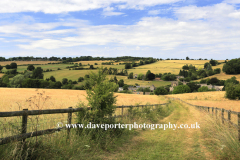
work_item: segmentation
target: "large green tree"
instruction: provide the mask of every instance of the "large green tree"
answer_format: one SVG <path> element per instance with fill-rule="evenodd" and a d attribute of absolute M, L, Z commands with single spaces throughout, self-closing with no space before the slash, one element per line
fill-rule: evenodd
<path fill-rule="evenodd" d="M 37 68 L 33 70 L 32 78 L 35 79 L 43 79 L 43 75 L 44 77 L 43 73 L 43 69 L 41 67 L 37 67 Z"/>

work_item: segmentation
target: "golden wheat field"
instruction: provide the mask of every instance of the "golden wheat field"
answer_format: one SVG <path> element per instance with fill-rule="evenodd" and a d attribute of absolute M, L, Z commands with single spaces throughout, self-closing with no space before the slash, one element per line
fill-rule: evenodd
<path fill-rule="evenodd" d="M 140 73 L 145 74 L 149 69 L 152 73 L 156 74 L 163 73 L 167 73 L 171 72 L 173 74 L 179 74 L 180 69 L 182 69 L 182 66 L 186 64 L 190 65 L 191 64 L 195 66 L 197 68 L 203 68 L 205 63 L 210 61 L 208 60 L 165 60 L 163 61 L 159 61 L 155 63 L 145 65 L 137 67 L 134 69 L 130 69 L 128 72 L 128 73 L 133 72 L 134 74 L 138 74 Z M 222 68 L 221 64 L 217 66 L 212 67 L 215 68 Z M 219 60 L 219 62 L 223 62 L 223 60 Z"/>
<path fill-rule="evenodd" d="M 222 73 L 211 76 L 205 78 L 203 79 L 211 78 L 215 77 L 221 80 L 226 80 L 232 78 L 234 76 L 235 76 L 238 81 L 240 81 L 240 74 L 237 75 L 228 75 L 222 72 Z M 196 80 L 199 81 L 201 80 Z"/>
<path fill-rule="evenodd" d="M 34 64 L 42 64 L 55 63 L 59 63 L 59 61 L 3 61 L 5 62 L 0 62 L 0 65 L 4 66 L 8 64 L 10 65 L 12 63 L 17 63 L 17 65 L 21 65 Z"/>
<path fill-rule="evenodd" d="M 205 106 L 212 107 L 223 108 L 229 110 L 240 112 L 240 101 L 238 100 L 230 100 L 224 97 L 225 95 L 225 91 L 213 91 L 211 92 L 206 92 L 188 93 L 182 94 L 168 95 L 165 97 L 170 97 L 179 98 L 182 100 L 194 105 Z"/>
<path fill-rule="evenodd" d="M 17 88 L 0 88 L 0 112 L 11 111 L 16 111 L 21 110 L 25 108 L 27 108 L 30 110 L 35 110 L 39 108 L 36 106 L 29 106 L 29 102 L 26 101 L 31 97 L 31 102 L 36 102 L 37 104 L 40 98 L 40 103 L 41 108 L 39 109 L 58 109 L 71 107 L 71 105 L 74 109 L 79 102 L 83 102 L 87 103 L 86 96 L 87 96 L 86 91 L 79 90 L 49 89 L 41 89 L 35 90 L 37 89 Z M 116 105 L 120 106 L 121 105 L 133 105 L 138 104 L 145 105 L 146 103 L 153 104 L 164 103 L 167 101 L 163 98 L 155 95 L 143 95 L 125 94 L 117 93 L 115 94 L 117 97 L 117 101 Z M 41 93 L 42 95 L 38 94 L 36 93 Z M 45 102 L 44 101 L 45 98 L 47 98 Z M 44 99 L 41 98 L 42 96 Z"/>

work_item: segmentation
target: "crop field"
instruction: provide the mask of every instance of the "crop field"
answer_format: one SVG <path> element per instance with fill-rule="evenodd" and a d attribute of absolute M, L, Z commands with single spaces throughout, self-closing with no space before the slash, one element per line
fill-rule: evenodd
<path fill-rule="evenodd" d="M 156 74 L 163 73 L 167 73 L 171 72 L 173 74 L 179 74 L 180 69 L 182 69 L 182 66 L 186 64 L 190 65 L 191 64 L 195 66 L 197 68 L 202 68 L 204 67 L 204 63 L 209 62 L 209 60 L 166 60 L 162 61 L 159 61 L 151 64 L 145 65 L 139 67 L 135 67 L 135 69 L 130 69 L 128 72 L 128 73 L 133 72 L 134 74 L 138 74 L 140 73 L 145 74 L 149 69 L 152 73 Z M 212 67 L 214 68 L 222 68 L 222 64 L 220 65 Z M 223 62 L 221 59 L 219 62 Z"/>
<path fill-rule="evenodd" d="M 223 108 L 227 110 L 230 110 L 240 112 L 240 101 L 238 100 L 230 100 L 224 97 L 225 95 L 225 91 L 212 91 L 210 92 L 203 92 L 191 93 L 167 95 L 166 97 L 170 97 L 179 98 L 191 104 L 203 106 L 215 107 L 219 108 Z"/>
<path fill-rule="evenodd" d="M 3 66 L 7 65 L 8 63 L 10 65 L 12 63 L 17 63 L 17 65 L 21 65 L 34 64 L 42 64 L 55 63 L 59 63 L 59 61 L 3 61 L 5 62 L 0 62 L 0 65 Z"/>
<path fill-rule="evenodd" d="M 219 74 L 218 74 L 204 78 L 204 79 L 211 78 L 215 77 L 221 80 L 225 80 L 229 79 L 234 76 L 235 76 L 238 81 L 240 81 L 240 74 L 235 75 L 231 74 L 233 75 L 228 75 L 222 72 Z M 195 81 L 199 81 L 201 80 L 197 80 Z"/>
<path fill-rule="evenodd" d="M 0 112 L 11 111 L 17 111 L 26 108 L 33 110 L 39 109 L 37 108 L 29 108 L 29 103 L 25 101 L 32 96 L 31 100 L 35 98 L 32 97 L 39 97 L 37 93 L 41 93 L 45 92 L 42 96 L 46 98 L 46 96 L 48 97 L 41 109 L 59 109 L 63 108 L 74 107 L 80 102 L 87 102 L 86 97 L 87 96 L 86 91 L 78 90 L 53 89 L 41 89 L 35 90 L 37 89 L 17 88 L 0 88 Z M 116 93 L 117 99 L 117 104 L 115 104 L 119 106 L 122 105 L 134 105 L 139 104 L 144 105 L 148 103 L 150 104 L 165 103 L 166 101 L 162 99 L 158 96 L 154 95 L 142 95 L 126 94 Z"/>

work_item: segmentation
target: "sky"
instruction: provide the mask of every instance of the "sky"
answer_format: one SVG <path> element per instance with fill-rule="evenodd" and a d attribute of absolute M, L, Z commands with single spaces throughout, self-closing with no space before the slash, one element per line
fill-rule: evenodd
<path fill-rule="evenodd" d="M 78 57 L 82 56 L 105 57 L 130 56 L 142 57 L 167 58 L 176 58 L 185 59 L 187 55 L 191 59 L 205 58 L 210 59 L 227 59 L 240 58 L 240 0 L 50 0 L 2 0 L 0 4 L 0 56 L 5 57 L 31 56 L 38 57 Z"/>

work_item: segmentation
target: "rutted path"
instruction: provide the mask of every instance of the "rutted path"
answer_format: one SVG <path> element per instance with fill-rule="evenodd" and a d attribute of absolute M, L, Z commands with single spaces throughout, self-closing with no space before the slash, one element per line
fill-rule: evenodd
<path fill-rule="evenodd" d="M 203 143 L 204 140 L 201 138 L 202 134 L 200 129 L 175 129 L 177 130 L 169 129 L 164 130 L 162 129 L 157 129 L 155 130 L 148 130 L 142 131 L 139 135 L 134 137 L 131 142 L 122 147 L 115 153 L 110 153 L 100 158 L 103 159 L 172 159 L 177 159 L 175 160 L 184 159 L 214 159 L 204 146 Z M 189 125 L 199 123 L 201 128 L 201 123 L 204 119 L 204 113 L 197 110 L 193 107 L 182 103 L 178 101 L 173 101 L 173 105 L 176 107 L 172 114 L 158 123 L 167 124 L 171 121 L 171 124 L 187 124 Z"/>

